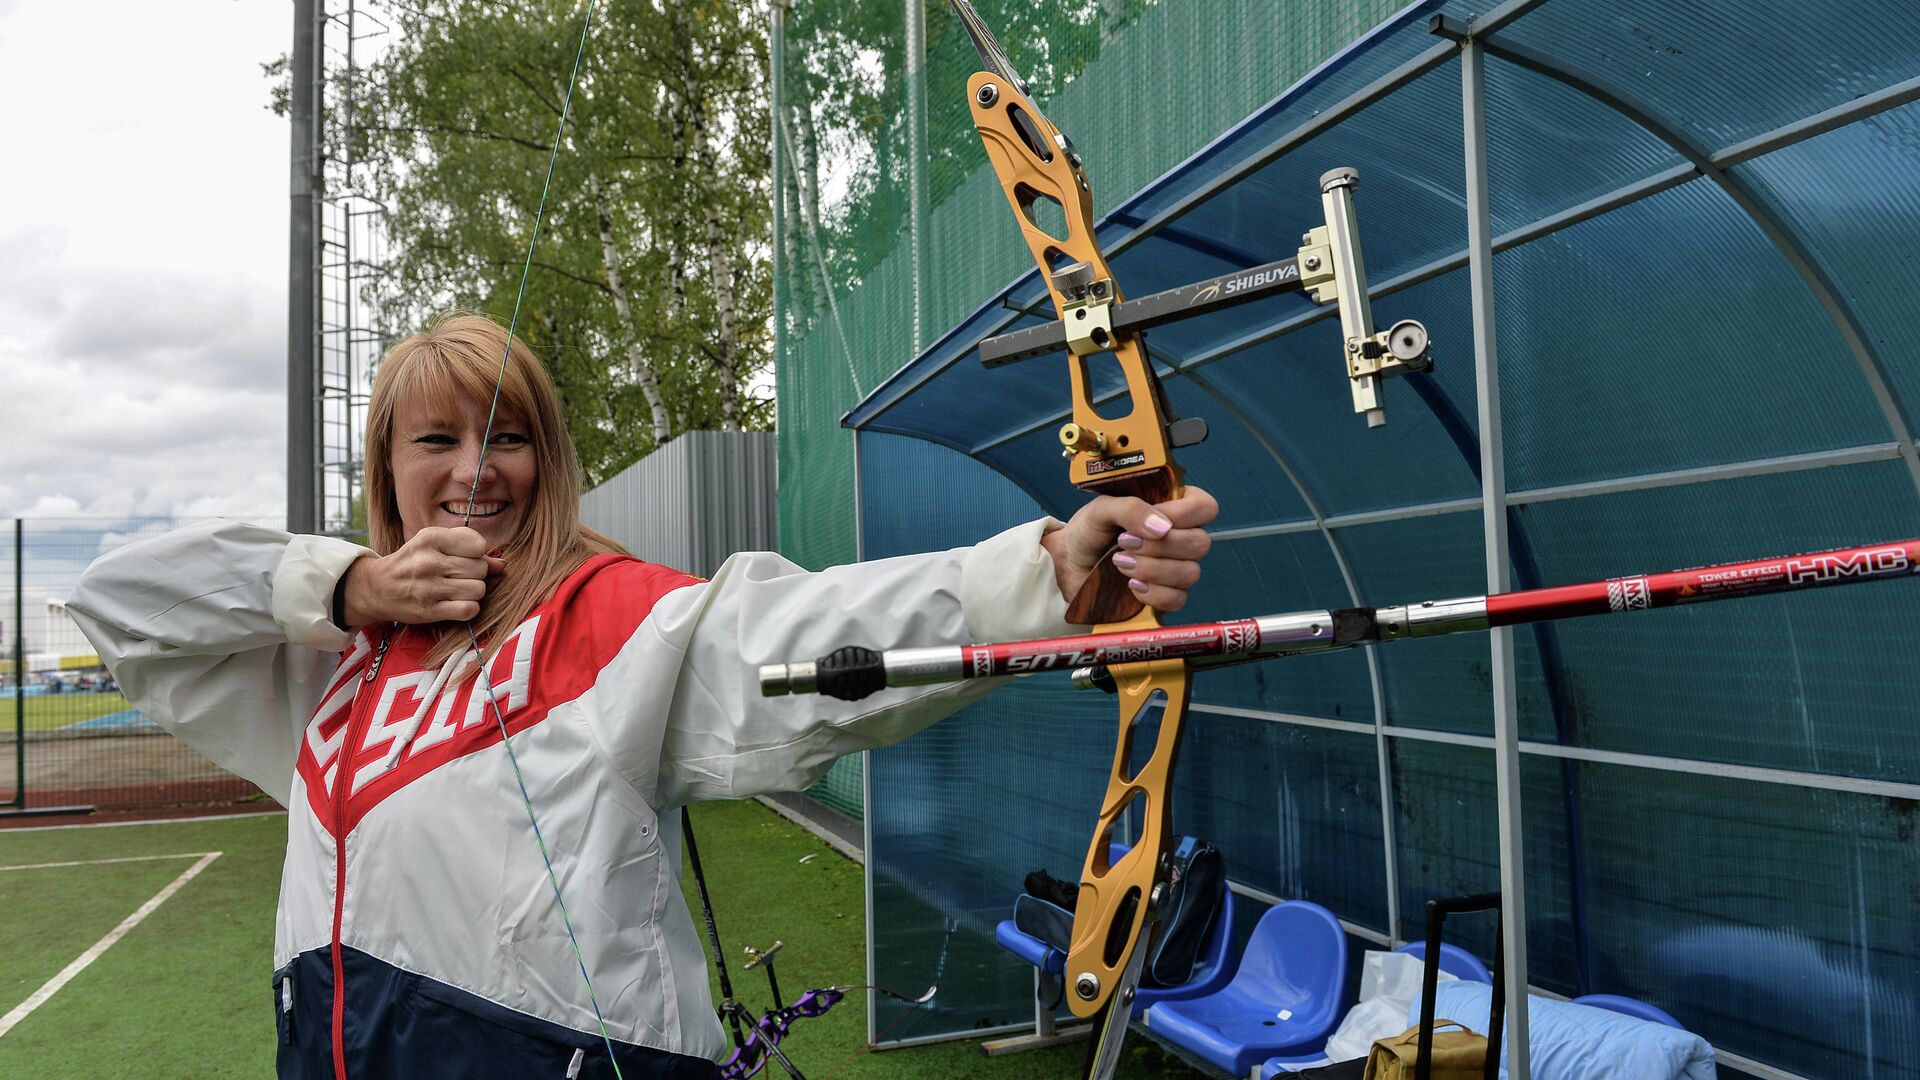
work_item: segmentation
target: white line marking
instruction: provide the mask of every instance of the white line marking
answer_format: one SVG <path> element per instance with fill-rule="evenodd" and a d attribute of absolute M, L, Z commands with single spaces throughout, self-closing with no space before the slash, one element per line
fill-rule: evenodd
<path fill-rule="evenodd" d="M 0 1037 L 4 1037 L 10 1030 L 48 1000 L 60 989 L 98 958 L 110 947 L 124 937 L 157 908 L 220 856 L 222 852 L 208 852 L 125 919 L 17 1006 L 0 1018 Z"/>
<path fill-rule="evenodd" d="M 187 858 L 194 858 L 217 853 L 203 852 L 186 852 L 169 854 L 106 858 L 101 859 L 14 865 L 0 865 L 0 872 L 10 871 L 76 867 Z"/>
<path fill-rule="evenodd" d="M 87 822 L 53 825 L 0 828 L 0 837 L 13 833 L 20 833 L 76 829 L 92 829 L 139 826 L 152 826 L 233 820 L 272 816 L 285 816 L 287 812 L 282 809 L 278 810 L 206 815 L 187 818 L 130 820 L 106 822 Z"/>

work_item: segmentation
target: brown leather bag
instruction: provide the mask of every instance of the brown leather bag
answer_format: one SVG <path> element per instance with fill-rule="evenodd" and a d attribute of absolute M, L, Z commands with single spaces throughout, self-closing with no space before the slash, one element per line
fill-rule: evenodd
<path fill-rule="evenodd" d="M 1441 1019 L 1433 1021 L 1431 1068 L 1424 1073 L 1432 1080 L 1482 1080 L 1489 1051 L 1487 1037 L 1473 1032 L 1464 1025 L 1452 1020 Z M 1363 1080 L 1414 1080 L 1418 1064 L 1420 1027 L 1416 1025 L 1400 1035 L 1375 1041 L 1371 1046 Z"/>

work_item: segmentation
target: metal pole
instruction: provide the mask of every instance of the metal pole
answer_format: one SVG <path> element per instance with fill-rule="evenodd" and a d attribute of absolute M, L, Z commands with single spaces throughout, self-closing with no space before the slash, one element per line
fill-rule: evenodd
<path fill-rule="evenodd" d="M 874 818 L 872 812 L 874 793 L 873 759 L 871 751 L 862 750 L 859 755 L 861 775 L 861 805 L 863 892 L 865 928 L 866 983 L 875 986 L 881 981 L 877 970 L 877 955 L 874 863 L 876 859 Z M 867 547 L 862 516 L 862 431 L 854 428 L 853 433 L 853 477 L 856 562 L 864 559 Z M 880 995 L 869 993 L 867 997 L 867 1035 L 869 1046 L 877 1043 L 881 1034 L 878 1013 Z"/>
<path fill-rule="evenodd" d="M 287 528 L 294 532 L 314 532 L 319 527 L 316 452 L 318 419 L 317 294 L 318 195 L 321 158 L 318 117 L 322 0 L 295 0 L 292 56 L 287 411 Z"/>
<path fill-rule="evenodd" d="M 13 671 L 15 686 L 15 723 L 16 731 L 15 754 L 15 794 L 10 804 L 22 810 L 25 806 L 25 739 L 24 666 L 23 539 L 23 519 L 15 518 L 14 523 L 14 556 Z"/>
<path fill-rule="evenodd" d="M 37 807 L 30 810 L 26 807 L 25 722 L 24 686 L 25 682 L 24 587 L 24 520 L 17 517 L 14 521 L 14 607 L 13 660 L 15 687 L 15 796 L 3 805 L 9 808 L 4 817 L 53 816 L 88 813 L 95 809 L 91 804 Z"/>
<path fill-rule="evenodd" d="M 1509 592 L 1511 580 L 1492 269 L 1492 247 L 1487 168 L 1484 51 L 1478 40 L 1470 37 L 1461 46 L 1466 209 L 1481 463 L 1483 528 L 1489 593 Z M 1511 1080 L 1529 1080 L 1527 993 L 1526 915 L 1520 769 L 1513 633 L 1511 627 L 1493 627 L 1490 636 L 1502 911 L 1501 920 L 1508 1068 Z"/>
<path fill-rule="evenodd" d="M 785 355 L 785 314 L 782 305 L 792 301 L 783 283 L 783 274 L 788 271 L 782 256 L 785 242 L 784 188 L 786 171 L 783 165 L 781 130 L 785 104 L 784 81 L 784 27 L 787 0 L 774 0 L 771 6 L 769 52 L 771 164 L 770 182 L 772 201 L 771 215 L 772 229 L 771 260 L 772 308 L 774 315 L 774 351 L 776 372 Z"/>
<path fill-rule="evenodd" d="M 926 40 L 925 7 L 923 0 L 905 0 L 905 13 L 909 148 L 908 161 L 910 202 L 908 215 L 912 286 L 911 349 L 916 355 L 926 342 L 926 295 L 930 284 L 927 280 L 927 191 L 925 170 L 928 153 L 926 138 Z"/>
<path fill-rule="evenodd" d="M 326 520 L 325 492 L 321 491 L 321 526 L 342 536 L 351 534 L 354 490 L 354 386 L 356 311 L 356 288 L 353 237 L 354 225 L 354 156 L 357 88 L 356 84 L 355 51 L 357 4 L 354 0 L 348 0 L 345 19 L 344 120 L 340 141 L 342 199 L 339 209 L 341 245 L 342 317 L 340 326 L 341 470 L 339 474 L 341 517 L 337 522 Z M 324 488 L 324 478 L 318 483 Z"/>
<path fill-rule="evenodd" d="M 1398 870 L 1397 866 L 1398 848 L 1396 819 L 1397 799 L 1391 746 L 1387 734 L 1388 720 L 1386 699 L 1383 684 L 1384 675 L 1378 650 L 1369 646 L 1364 650 L 1368 664 L 1374 710 L 1373 733 L 1379 789 L 1384 867 L 1385 904 L 1387 913 L 1387 946 L 1392 949 L 1400 942 L 1401 922 Z"/>

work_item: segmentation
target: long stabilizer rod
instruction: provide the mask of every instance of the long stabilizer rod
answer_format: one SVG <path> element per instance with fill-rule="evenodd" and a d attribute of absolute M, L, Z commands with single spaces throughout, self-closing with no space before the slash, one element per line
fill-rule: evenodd
<path fill-rule="evenodd" d="M 1802 590 L 1914 574 L 1920 567 L 1920 539 L 1484 596 L 1440 600 L 1400 606 L 1311 611 L 1102 634 L 1087 634 L 1017 642 L 877 651 L 849 645 L 817 660 L 762 666 L 758 673 L 764 695 L 817 693 L 857 701 L 885 687 L 937 684 L 975 678 L 1072 671 L 1079 686 L 1112 688 L 1112 667 L 1141 662 L 1181 659 L 1205 668 L 1283 655 L 1335 650 L 1369 642 L 1435 636 L 1573 617 L 1608 614 Z"/>

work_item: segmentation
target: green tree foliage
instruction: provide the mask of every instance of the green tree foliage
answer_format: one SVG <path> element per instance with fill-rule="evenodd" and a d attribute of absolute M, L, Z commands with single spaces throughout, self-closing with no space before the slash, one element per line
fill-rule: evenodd
<path fill-rule="evenodd" d="M 771 404 L 753 388 L 769 381 L 771 368 L 766 11 L 760 4 L 711 0 L 602 0 L 586 48 L 519 320 L 519 334 L 546 360 L 559 385 L 589 482 L 602 480 L 683 431 L 763 429 L 772 424 Z M 585 9 L 571 1 L 425 0 L 396 8 L 391 46 L 331 96 L 357 105 L 353 134 L 359 192 L 386 207 L 391 256 L 382 301 L 407 326 L 450 306 L 483 310 L 505 321 L 512 312 Z"/>
<path fill-rule="evenodd" d="M 798 220 L 788 223 L 821 251 L 810 256 L 790 244 L 787 265 L 794 304 L 802 323 L 826 280 L 841 295 L 855 288 L 870 264 L 894 249 L 905 226 L 910 153 L 908 82 L 921 74 L 910 71 L 901 0 L 790 0 L 786 28 L 786 93 L 781 140 L 792 164 L 786 179 L 786 204 Z M 1060 0 L 1043 4 L 1012 0 L 976 0 L 975 4 L 1042 105 L 1098 56 L 1102 45 L 1155 0 Z M 938 206 L 986 162 L 966 108 L 944 99 L 927 106 L 928 205 Z M 947 0 L 921 0 L 927 37 L 925 85 L 953 94 L 980 65 L 978 55 Z M 825 261 L 826 269 L 803 262 L 808 257 Z"/>

